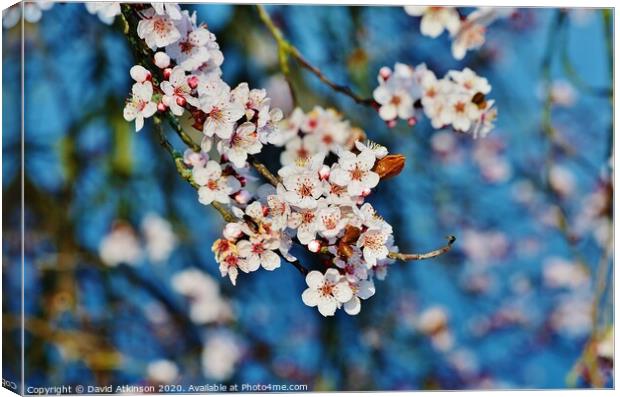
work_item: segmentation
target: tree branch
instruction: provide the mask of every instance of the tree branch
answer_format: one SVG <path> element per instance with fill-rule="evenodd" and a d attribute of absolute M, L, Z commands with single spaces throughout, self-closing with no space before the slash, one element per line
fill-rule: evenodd
<path fill-rule="evenodd" d="M 331 80 L 317 67 L 311 64 L 301 53 L 297 48 L 284 38 L 282 32 L 275 24 L 262 4 L 257 6 L 259 17 L 276 41 L 278 48 L 278 56 L 283 73 L 287 76 L 289 75 L 288 60 L 290 55 L 303 67 L 315 75 L 325 84 L 335 91 L 343 94 L 353 99 L 356 103 L 378 109 L 379 105 L 373 98 L 364 98 L 358 95 L 348 86 L 336 83 Z"/>
<path fill-rule="evenodd" d="M 250 155 L 248 158 L 248 162 L 255 168 L 258 173 L 262 176 L 274 187 L 278 185 L 281 181 L 280 177 L 275 175 L 269 171 L 269 169 L 263 164 L 254 156 Z"/>
<path fill-rule="evenodd" d="M 388 255 L 389 258 L 402 261 L 406 261 L 421 260 L 433 258 L 441 255 L 451 250 L 452 245 L 456 241 L 456 237 L 452 235 L 447 236 L 448 242 L 446 245 L 438 249 L 425 253 L 414 253 L 410 254 L 395 252 L 390 252 Z"/>

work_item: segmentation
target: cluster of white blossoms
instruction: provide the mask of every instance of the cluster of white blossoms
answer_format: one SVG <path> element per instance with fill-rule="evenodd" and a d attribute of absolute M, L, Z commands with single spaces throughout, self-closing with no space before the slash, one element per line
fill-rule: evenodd
<path fill-rule="evenodd" d="M 391 261 L 390 252 L 396 252 L 392 228 L 365 200 L 381 180 L 397 175 L 403 169 L 405 158 L 399 155 L 389 155 L 386 148 L 371 142 L 363 143 L 365 132 L 352 126 L 337 111 L 316 107 L 308 113 L 296 108 L 284 121 L 282 111 L 271 107 L 265 90 L 251 89 L 244 82 L 232 89 L 222 80 L 220 67 L 224 59 L 213 34 L 205 26 L 196 24 L 196 16 L 172 4 L 132 5 L 132 12 L 139 17 L 136 34 L 152 52 L 149 59 L 131 68 L 130 73 L 135 82 L 124 110 L 125 120 L 135 122 L 137 131 L 143 127 L 144 120 L 157 114 L 180 120 L 200 136 L 200 148 L 187 149 L 180 165 L 198 191 L 198 200 L 205 205 L 217 203 L 228 211 L 223 237 L 215 241 L 212 247 L 222 277 L 228 277 L 234 286 L 240 273 L 248 273 L 263 269 L 273 272 L 285 260 L 304 270 L 290 252 L 294 244 L 304 247 L 324 264 L 322 271 L 312 270 L 306 276 L 307 289 L 301 295 L 304 304 L 317 308 L 323 316 L 332 316 L 340 307 L 353 316 L 361 311 L 361 301 L 370 298 L 375 292 L 374 279 L 383 279 Z M 483 101 L 476 103 L 470 98 L 480 90 L 483 97 L 490 89 L 486 81 L 462 72 L 449 77 L 454 95 L 446 95 L 446 102 L 458 92 L 481 113 Z M 284 147 L 277 176 L 263 169 L 253 156 L 259 154 L 266 145 Z M 253 166 L 270 182 L 250 191 Z M 465 124 L 453 115 L 449 122 L 460 128 Z M 393 85 L 387 75 L 383 81 L 388 88 Z M 483 117 L 478 114 L 471 124 Z"/>
<path fill-rule="evenodd" d="M 474 138 L 486 136 L 493 128 L 497 113 L 493 100 L 486 99 L 492 88 L 486 78 L 479 76 L 468 67 L 461 71 L 451 70 L 441 80 L 423 64 L 414 67 L 396 62 L 394 70 L 388 67 L 381 68 L 378 74 L 379 86 L 373 91 L 373 96 L 379 105 L 379 115 L 391 127 L 395 126 L 398 119 L 407 120 L 410 125 L 414 125 L 422 112 L 429 118 L 433 127 L 437 129 L 450 126 L 455 130 L 471 134 Z"/>
<path fill-rule="evenodd" d="M 349 121 L 343 119 L 341 114 L 332 108 L 327 109 L 317 106 L 311 111 L 305 114 L 301 108 L 294 109 L 290 116 L 283 120 L 276 131 L 269 136 L 269 144 L 286 148 L 280 155 L 280 161 L 283 166 L 306 161 L 319 152 L 324 151 L 335 153 L 340 149 L 349 149 L 353 147 L 356 141 L 365 139 L 365 133 L 359 128 L 351 126 Z"/>
<path fill-rule="evenodd" d="M 406 13 L 412 16 L 417 16 L 421 17 L 420 30 L 423 35 L 435 38 L 440 36 L 444 30 L 448 32 L 452 40 L 452 44 L 451 48 L 453 57 L 458 60 L 463 59 L 467 51 L 478 49 L 485 43 L 485 39 L 487 26 L 499 18 L 504 18 L 509 16 L 514 12 L 514 8 L 504 7 L 480 7 L 475 9 L 466 16 L 461 16 L 458 9 L 453 7 L 421 6 L 405 6 L 404 8 Z"/>
<path fill-rule="evenodd" d="M 117 221 L 107 235 L 102 238 L 99 247 L 99 255 L 103 263 L 108 266 L 113 267 L 123 264 L 132 265 L 138 265 L 144 258 L 148 259 L 151 263 L 158 264 L 166 261 L 177 246 L 178 241 L 169 222 L 162 217 L 154 213 L 148 213 L 143 219 L 140 226 L 140 234 L 129 224 L 123 221 Z"/>
<path fill-rule="evenodd" d="M 278 173 L 282 181 L 277 186 L 263 185 L 258 188 L 256 199 L 246 205 L 238 203 L 232 209 L 239 221 L 226 224 L 222 238 L 217 240 L 212 247 L 223 276 L 228 276 L 234 285 L 240 270 L 246 274 L 260 269 L 273 270 L 280 266 L 281 258 L 291 261 L 297 260 L 288 252 L 294 242 L 304 246 L 311 252 L 319 254 L 327 269 L 325 273 L 310 271 L 305 278 L 309 288 L 301 295 L 305 304 L 318 307 L 319 312 L 325 316 L 333 315 L 342 306 L 348 314 L 359 314 L 362 299 L 367 299 L 374 294 L 373 278 L 384 279 L 387 265 L 393 261 L 388 256 L 389 252 L 398 250 L 393 245 L 392 227 L 377 215 L 371 204 L 363 202 L 381 179 L 397 174 L 403 166 L 403 156 L 388 156 L 386 148 L 375 144 L 366 145 L 357 140 L 352 150 L 338 149 L 337 160 L 326 161 L 326 153 L 322 152 L 282 167 Z"/>
<path fill-rule="evenodd" d="M 41 19 L 43 12 L 52 8 L 55 3 L 52 1 L 41 0 L 37 1 L 23 2 L 23 18 L 26 22 L 35 23 Z M 22 20 L 22 4 L 21 2 L 2 10 L 2 23 L 4 28 L 8 29 L 17 25 Z"/>

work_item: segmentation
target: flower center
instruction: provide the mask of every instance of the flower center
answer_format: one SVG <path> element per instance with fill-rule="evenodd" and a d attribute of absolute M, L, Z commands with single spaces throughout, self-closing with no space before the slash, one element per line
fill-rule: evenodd
<path fill-rule="evenodd" d="M 252 252 L 259 255 L 263 253 L 265 250 L 262 244 L 263 243 L 254 243 L 252 246 Z"/>
<path fill-rule="evenodd" d="M 190 54 L 192 51 L 194 47 L 194 44 L 188 39 L 180 42 L 179 45 L 181 52 L 185 54 Z"/>
<path fill-rule="evenodd" d="M 334 284 L 326 282 L 325 282 L 318 290 L 321 295 L 325 297 L 334 295 L 333 294 Z"/>
<path fill-rule="evenodd" d="M 157 18 L 154 22 L 153 24 L 153 28 L 155 32 L 161 36 L 166 35 L 169 31 L 169 25 L 167 21 L 165 19 L 161 18 Z"/>
<path fill-rule="evenodd" d="M 310 223 L 314 220 L 315 216 L 313 212 L 309 211 L 307 211 L 302 214 L 302 223 L 306 224 Z"/>
<path fill-rule="evenodd" d="M 369 248 L 373 250 L 376 250 L 380 248 L 383 244 L 383 240 L 380 234 L 378 233 L 375 233 L 371 234 L 367 234 L 364 238 L 364 246 Z"/>
<path fill-rule="evenodd" d="M 217 107 L 213 107 L 213 108 L 209 114 L 209 117 L 216 121 L 221 121 L 223 118 L 223 114 L 221 110 Z"/>
<path fill-rule="evenodd" d="M 218 187 L 218 180 L 214 179 L 209 179 L 206 186 L 211 190 L 216 190 Z"/>
<path fill-rule="evenodd" d="M 227 240 L 225 240 L 221 239 L 218 243 L 216 247 L 216 252 L 224 252 L 228 250 L 230 246 L 230 242 Z"/>
<path fill-rule="evenodd" d="M 302 198 L 311 196 L 312 195 L 313 187 L 309 182 L 304 182 L 299 185 L 299 186 L 297 190 L 298 193 Z"/>
<path fill-rule="evenodd" d="M 237 256 L 233 254 L 229 254 L 224 260 L 224 261 L 229 267 L 233 267 L 237 266 L 238 262 L 238 258 Z"/>
<path fill-rule="evenodd" d="M 302 146 L 301 148 L 297 150 L 297 155 L 299 159 L 308 159 L 309 156 L 309 152 Z"/>
<path fill-rule="evenodd" d="M 360 168 L 358 163 L 352 171 L 350 171 L 350 175 L 353 181 L 354 180 L 361 180 L 365 173 L 365 171 Z"/>
<path fill-rule="evenodd" d="M 454 106 L 454 108 L 455 112 L 460 113 L 464 113 L 465 109 L 465 103 L 461 102 L 457 102 Z"/>
<path fill-rule="evenodd" d="M 338 219 L 334 216 L 323 216 L 322 219 L 323 223 L 326 228 L 327 229 L 331 230 L 336 228 L 338 223 L 337 220 Z"/>
<path fill-rule="evenodd" d="M 402 101 L 400 96 L 393 96 L 390 101 L 392 105 L 398 106 L 401 102 Z"/>

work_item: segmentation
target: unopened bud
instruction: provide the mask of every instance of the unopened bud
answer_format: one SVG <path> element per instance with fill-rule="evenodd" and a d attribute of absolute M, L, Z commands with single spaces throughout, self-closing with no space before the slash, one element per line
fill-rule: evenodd
<path fill-rule="evenodd" d="M 362 190 L 361 195 L 363 197 L 368 197 L 371 193 L 371 189 L 367 187 L 366 187 Z"/>
<path fill-rule="evenodd" d="M 392 72 L 390 68 L 385 66 L 379 70 L 379 74 L 381 78 L 385 81 L 386 80 L 390 77 Z"/>
<path fill-rule="evenodd" d="M 246 190 L 240 190 L 239 192 L 234 195 L 234 200 L 238 203 L 243 205 L 247 204 L 252 197 L 252 195 Z"/>
<path fill-rule="evenodd" d="M 188 84 L 191 89 L 195 89 L 198 85 L 198 83 L 199 81 L 197 76 L 192 76 L 188 78 L 187 81 Z"/>
<path fill-rule="evenodd" d="M 326 165 L 323 165 L 320 169 L 318 173 L 321 180 L 326 180 L 329 178 L 330 174 L 330 167 Z"/>
<path fill-rule="evenodd" d="M 315 239 L 315 240 L 310 241 L 307 246 L 308 250 L 311 252 L 316 253 L 320 251 L 322 246 L 321 242 L 320 241 Z"/>
<path fill-rule="evenodd" d="M 387 122 L 387 126 L 390 128 L 394 128 L 396 126 L 397 122 L 397 120 L 395 119 L 393 120 L 391 120 Z"/>
<path fill-rule="evenodd" d="M 387 179 L 393 177 L 397 175 L 401 172 L 405 165 L 406 157 L 402 155 L 398 154 L 393 154 L 385 156 L 381 159 L 377 160 L 372 170 L 379 175 L 382 180 Z"/>
<path fill-rule="evenodd" d="M 243 233 L 241 229 L 241 226 L 237 223 L 227 223 L 223 230 L 223 235 L 226 239 L 231 240 L 235 240 L 243 235 Z"/>
<path fill-rule="evenodd" d="M 208 160 L 208 155 L 205 153 L 196 152 L 189 148 L 185 150 L 183 157 L 184 163 L 195 167 L 198 166 L 204 166 Z"/>
<path fill-rule="evenodd" d="M 161 52 L 161 51 L 154 54 L 154 63 L 158 68 L 163 69 L 167 68 L 170 64 L 170 57 L 164 52 Z"/>
<path fill-rule="evenodd" d="M 186 100 L 185 98 L 181 96 L 177 96 L 176 99 L 176 103 L 180 106 L 182 107 L 185 106 L 186 102 Z"/>
<path fill-rule="evenodd" d="M 412 117 L 410 118 L 409 118 L 407 122 L 410 127 L 412 127 L 416 125 L 417 123 L 417 119 L 416 117 Z"/>
<path fill-rule="evenodd" d="M 164 79 L 168 80 L 169 79 L 172 72 L 172 69 L 170 68 L 165 68 L 163 71 L 163 75 Z"/>
<path fill-rule="evenodd" d="M 168 107 L 164 103 L 160 101 L 157 105 L 157 110 L 161 112 L 165 112 L 166 111 Z"/>
<path fill-rule="evenodd" d="M 134 65 L 130 70 L 130 75 L 136 82 L 141 83 L 151 79 L 151 74 L 147 69 L 140 65 Z"/>

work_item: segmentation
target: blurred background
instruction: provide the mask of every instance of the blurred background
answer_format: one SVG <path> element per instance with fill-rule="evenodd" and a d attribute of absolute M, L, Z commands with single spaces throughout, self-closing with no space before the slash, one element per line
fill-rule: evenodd
<path fill-rule="evenodd" d="M 216 211 L 197 202 L 194 190 L 180 178 L 152 132 L 150 121 L 139 134 L 122 117 L 123 102 L 131 86 L 128 70 L 134 63 L 119 20 L 106 26 L 79 3 L 58 3 L 25 25 L 25 252 L 24 263 L 26 384 L 33 386 L 68 384 L 192 384 L 206 382 L 307 384 L 310 390 L 370 390 L 613 387 L 612 106 L 613 23 L 610 9 L 519 9 L 488 27 L 486 45 L 457 62 L 452 58 L 447 34 L 435 40 L 419 34 L 419 19 L 407 15 L 401 7 L 273 6 L 266 8 L 293 44 L 330 79 L 348 85 L 363 97 L 370 97 L 381 65 L 426 63 L 437 75 L 467 66 L 489 79 L 499 112 L 497 127 L 485 140 L 431 128 L 426 119 L 413 128 L 403 123 L 390 130 L 374 112 L 331 90 L 293 62 L 292 77 L 300 105 L 306 112 L 316 105 L 335 107 L 374 140 L 407 157 L 407 165 L 399 177 L 383 183 L 369 200 L 394 227 L 396 242 L 405 252 L 423 252 L 440 246 L 448 233 L 458 237 L 452 252 L 427 262 L 395 263 L 357 317 L 340 312 L 328 319 L 300 301 L 306 283 L 293 266 L 241 276 L 236 289 L 221 278 L 210 247 L 224 224 Z M 8 13 L 4 14 L 3 65 L 3 378 L 19 380 L 20 246 L 20 24 L 11 26 Z M 264 87 L 287 115 L 292 109 L 288 87 L 279 69 L 276 45 L 252 6 L 187 5 L 216 35 L 224 53 L 223 78 L 232 86 L 247 80 L 251 87 Z"/>

